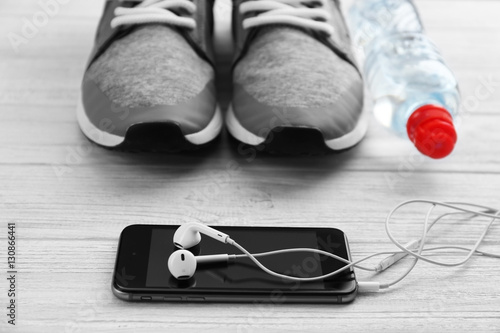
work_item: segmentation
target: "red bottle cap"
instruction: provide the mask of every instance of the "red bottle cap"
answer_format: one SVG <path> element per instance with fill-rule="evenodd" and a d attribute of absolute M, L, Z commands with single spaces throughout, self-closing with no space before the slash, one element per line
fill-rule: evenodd
<path fill-rule="evenodd" d="M 457 139 L 457 135 L 453 123 L 452 117 L 448 111 L 442 107 L 434 105 L 424 105 L 413 112 L 407 123 L 407 131 L 409 139 L 413 142 L 417 149 L 423 154 L 432 158 L 437 159 L 443 158 L 449 155 L 453 150 Z"/>

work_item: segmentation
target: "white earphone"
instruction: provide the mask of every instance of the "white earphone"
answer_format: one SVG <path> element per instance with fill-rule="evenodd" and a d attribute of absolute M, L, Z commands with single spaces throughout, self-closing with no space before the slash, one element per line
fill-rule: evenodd
<path fill-rule="evenodd" d="M 269 274 L 282 279 L 296 281 L 316 281 L 330 277 L 352 267 L 375 272 L 382 272 L 408 255 L 413 256 L 415 260 L 412 266 L 399 278 L 391 282 L 383 284 L 376 282 L 358 282 L 359 292 L 372 292 L 392 286 L 404 279 L 415 266 L 419 259 L 441 266 L 457 266 L 465 264 L 474 254 L 496 258 L 500 258 L 500 255 L 479 251 L 478 248 L 495 220 L 499 219 L 500 210 L 484 206 L 466 203 L 445 203 L 427 200 L 411 200 L 402 203 L 395 207 L 388 215 L 386 219 L 386 231 L 390 239 L 401 251 L 380 252 L 352 262 L 329 252 L 311 248 L 296 248 L 279 250 L 255 254 L 249 252 L 226 234 L 200 223 L 191 222 L 180 226 L 176 231 L 173 238 L 174 245 L 180 249 L 172 253 L 168 260 L 168 268 L 173 277 L 180 280 L 190 279 L 195 273 L 197 265 L 203 263 L 228 262 L 240 257 L 249 257 L 260 269 Z M 457 246 L 446 246 L 430 248 L 425 248 L 428 233 L 437 222 L 446 216 L 455 214 L 469 214 L 473 217 L 482 216 L 492 218 L 473 248 L 469 248 Z M 343 262 L 345 266 L 335 271 L 320 276 L 304 278 L 295 277 L 275 272 L 263 265 L 257 258 L 282 253 L 292 253 L 294 252 L 309 252 L 324 255 Z M 394 238 L 390 230 L 390 221 L 394 213 L 402 207 L 413 203 L 425 203 L 431 205 L 424 222 L 424 228 L 421 238 L 402 245 Z M 223 243 L 232 245 L 244 254 L 223 254 L 196 256 L 191 252 L 186 250 L 200 243 L 201 239 L 201 233 Z M 423 252 L 441 251 L 444 249 L 469 252 L 465 259 L 456 263 L 447 263 L 430 259 L 423 255 Z M 458 212 L 444 214 L 429 223 L 430 216 L 436 205 L 460 211 Z M 362 262 L 380 255 L 389 255 L 374 267 L 366 267 L 359 264 Z M 482 211 L 474 211 L 460 206 L 479 207 Z"/>
<path fill-rule="evenodd" d="M 202 233 L 210 237 L 223 243 L 227 243 L 229 236 L 212 228 L 200 223 L 192 222 L 181 225 L 176 231 L 173 238 L 174 245 L 179 248 L 184 249 L 193 247 L 200 243 L 201 239 L 201 233 Z"/>
<path fill-rule="evenodd" d="M 181 249 L 173 252 L 170 256 L 168 260 L 168 266 L 169 270 L 173 277 L 179 280 L 183 280 L 191 278 L 194 274 L 196 270 L 197 264 L 209 263 L 226 262 L 230 260 L 230 255 L 228 254 L 207 255 L 203 256 L 195 256 L 192 252 L 185 250 Z"/>
<path fill-rule="evenodd" d="M 351 262 L 334 254 L 321 250 L 309 248 L 301 248 L 278 250 L 255 254 L 250 253 L 227 235 L 215 229 L 199 223 L 192 222 L 180 226 L 174 234 L 174 245 L 181 249 L 173 252 L 170 256 L 168 262 L 168 267 L 170 272 L 174 278 L 181 280 L 189 279 L 193 276 L 199 263 L 207 263 L 226 262 L 241 257 L 248 257 L 260 268 L 268 274 L 285 279 L 297 281 L 312 281 L 324 279 L 347 269 L 352 266 Z M 316 277 L 306 278 L 300 278 L 277 273 L 269 269 L 260 263 L 255 257 L 267 256 L 282 253 L 290 253 L 292 252 L 308 252 L 320 254 L 334 258 L 349 265 L 331 273 Z M 243 255 L 215 254 L 217 255 L 196 256 L 186 249 L 197 245 L 201 240 L 201 233 L 208 236 L 223 243 L 229 244 L 234 246 L 244 253 Z"/>
<path fill-rule="evenodd" d="M 227 254 L 200 256 L 195 257 L 193 253 L 184 249 L 193 247 L 199 244 L 201 240 L 201 233 L 202 233 L 210 237 L 223 243 L 227 243 L 229 236 L 203 224 L 193 222 L 181 225 L 174 234 L 173 241 L 174 245 L 182 250 L 172 252 L 168 260 L 168 268 L 173 277 L 179 280 L 183 280 L 191 278 L 194 274 L 199 263 L 208 263 L 228 261 L 230 256 Z"/>

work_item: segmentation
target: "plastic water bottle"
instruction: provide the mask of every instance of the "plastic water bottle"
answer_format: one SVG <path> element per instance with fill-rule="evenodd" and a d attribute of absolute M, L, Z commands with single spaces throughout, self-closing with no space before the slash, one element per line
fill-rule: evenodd
<path fill-rule="evenodd" d="M 374 100 L 374 115 L 379 122 L 402 136 L 407 136 L 422 154 L 435 158 L 443 158 L 451 153 L 457 140 L 453 119 L 459 111 L 460 96 L 456 79 L 451 71 L 446 65 L 436 46 L 424 33 L 423 26 L 416 8 L 411 0 L 357 0 L 350 9 L 348 17 L 349 24 L 360 63 L 364 63 L 363 69 L 365 81 Z"/>

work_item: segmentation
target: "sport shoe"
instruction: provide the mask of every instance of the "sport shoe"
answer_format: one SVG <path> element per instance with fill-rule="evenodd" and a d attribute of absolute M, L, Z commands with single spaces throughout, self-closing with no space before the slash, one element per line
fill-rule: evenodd
<path fill-rule="evenodd" d="M 214 60 L 212 45 L 213 18 L 212 14 L 213 0 L 181 0 L 173 1 L 151 0 L 107 0 L 98 29 L 95 44 L 83 80 L 81 102 L 77 114 L 79 124 L 84 134 L 92 141 L 104 147 L 117 149 L 176 151 L 198 148 L 216 138 L 222 127 L 221 113 L 216 104 Z"/>
<path fill-rule="evenodd" d="M 229 132 L 241 142 L 274 152 L 287 153 L 312 153 L 347 149 L 358 143 L 366 134 L 368 119 L 364 106 L 364 94 L 362 77 L 356 66 L 346 25 L 342 15 L 339 2 L 335 0 L 270 0 L 266 1 L 252 0 L 234 0 L 233 29 L 236 47 L 235 62 L 233 66 L 233 98 L 226 119 Z"/>

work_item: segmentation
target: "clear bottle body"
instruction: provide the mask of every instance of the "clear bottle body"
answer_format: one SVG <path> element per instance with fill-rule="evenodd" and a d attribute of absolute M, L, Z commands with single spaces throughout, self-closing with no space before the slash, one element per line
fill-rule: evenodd
<path fill-rule="evenodd" d="M 445 63 L 435 44 L 424 34 L 422 25 L 417 11 L 411 0 L 360 0 L 355 3 L 349 12 L 349 22 L 358 53 L 358 58 L 363 64 L 364 78 L 374 100 L 374 116 L 383 125 L 391 129 L 399 135 L 406 136 L 406 127 L 409 117 L 421 106 L 432 104 L 446 109 L 452 116 L 456 116 L 459 110 L 460 98 L 457 80 Z"/>

